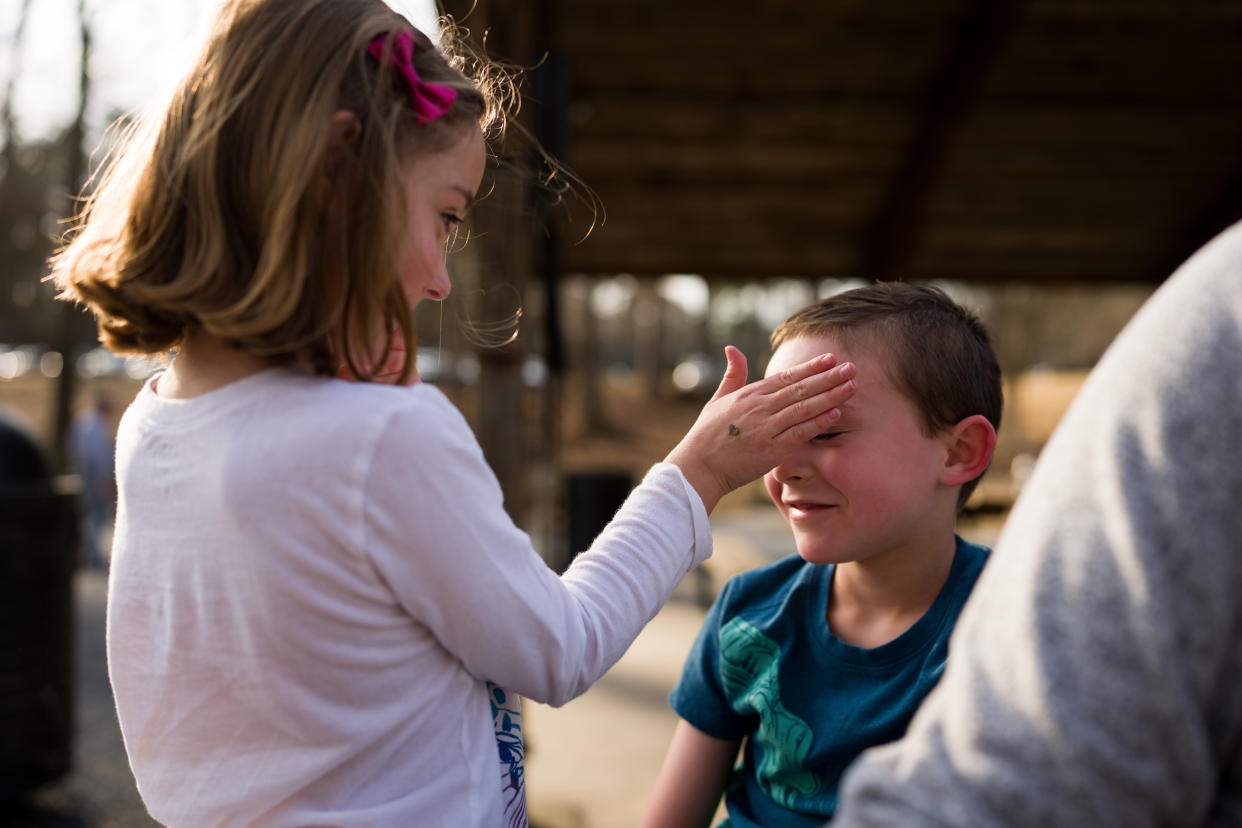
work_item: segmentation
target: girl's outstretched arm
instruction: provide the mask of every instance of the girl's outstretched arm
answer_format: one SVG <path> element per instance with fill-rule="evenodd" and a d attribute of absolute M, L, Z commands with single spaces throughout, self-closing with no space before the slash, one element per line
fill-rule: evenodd
<path fill-rule="evenodd" d="M 709 825 L 726 785 L 740 746 L 740 741 L 715 738 L 700 731 L 684 720 L 680 719 L 639 828 L 705 828 Z"/>
<path fill-rule="evenodd" d="M 806 442 L 841 416 L 838 409 L 856 390 L 853 364 L 836 365 L 836 358 L 829 353 L 748 385 L 746 358 L 738 348 L 727 346 L 728 367 L 718 389 L 682 441 L 666 456 L 666 461 L 677 465 L 701 498 L 709 514 L 722 495 L 765 474 L 799 443 Z"/>
<path fill-rule="evenodd" d="M 666 463 L 652 469 L 591 546 L 559 577 L 551 571 L 504 509 L 502 491 L 459 410 L 432 388 L 413 389 L 359 462 L 365 476 L 360 548 L 403 608 L 469 673 L 533 700 L 558 705 L 576 697 L 617 661 L 687 572 L 711 553 L 711 534 L 707 513 L 728 490 L 753 480 L 778 463 L 798 441 L 808 440 L 836 418 L 826 413 L 852 394 L 852 366 L 833 367 L 832 359 L 822 357 L 747 386 L 742 352 L 730 349 L 730 369 L 720 389 Z"/>

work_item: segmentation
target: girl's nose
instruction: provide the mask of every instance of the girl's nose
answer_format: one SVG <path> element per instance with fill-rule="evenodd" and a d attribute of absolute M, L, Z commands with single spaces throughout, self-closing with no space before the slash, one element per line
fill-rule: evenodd
<path fill-rule="evenodd" d="M 448 272 L 446 263 L 441 259 L 438 266 L 432 274 L 432 278 L 426 289 L 427 298 L 437 301 L 441 301 L 447 298 L 451 291 L 451 283 Z"/>

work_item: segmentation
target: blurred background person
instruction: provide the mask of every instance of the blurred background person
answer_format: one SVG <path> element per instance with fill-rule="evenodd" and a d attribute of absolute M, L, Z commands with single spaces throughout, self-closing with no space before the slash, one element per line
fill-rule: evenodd
<path fill-rule="evenodd" d="M 81 479 L 80 500 L 83 555 L 83 562 L 91 568 L 106 569 L 107 565 L 102 549 L 101 537 L 112 518 L 115 502 L 114 465 L 114 450 L 111 401 L 101 392 L 93 396 L 89 405 L 75 419 L 71 427 L 68 444 L 70 467 Z"/>

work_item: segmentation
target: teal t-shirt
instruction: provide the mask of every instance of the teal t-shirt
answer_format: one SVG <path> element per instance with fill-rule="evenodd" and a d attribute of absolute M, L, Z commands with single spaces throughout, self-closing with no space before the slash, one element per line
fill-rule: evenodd
<path fill-rule="evenodd" d="M 723 739 L 745 739 L 741 774 L 725 796 L 732 828 L 819 827 L 835 812 L 840 775 L 865 748 L 895 740 L 903 734 L 918 705 L 938 681 L 946 661 L 948 639 L 958 615 L 988 557 L 989 549 L 959 539 L 949 577 L 928 612 L 898 638 L 871 650 L 849 645 L 831 633 L 825 620 L 834 565 L 812 565 L 795 555 L 730 579 L 708 613 L 669 702 L 680 717 L 704 733 Z"/>

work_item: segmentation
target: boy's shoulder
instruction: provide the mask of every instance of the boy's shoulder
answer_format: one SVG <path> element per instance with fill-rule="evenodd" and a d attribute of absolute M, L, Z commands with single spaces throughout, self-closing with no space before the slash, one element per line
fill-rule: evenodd
<path fill-rule="evenodd" d="M 950 576 L 957 575 L 972 579 L 976 578 L 990 557 L 992 549 L 988 546 L 968 541 L 957 534 L 956 539 L 957 545 L 953 571 Z"/>
<path fill-rule="evenodd" d="M 965 540 L 960 535 L 956 535 L 956 552 L 947 579 L 933 605 L 927 612 L 927 616 L 955 620 L 975 586 L 991 555 L 991 549 L 987 546 Z"/>

